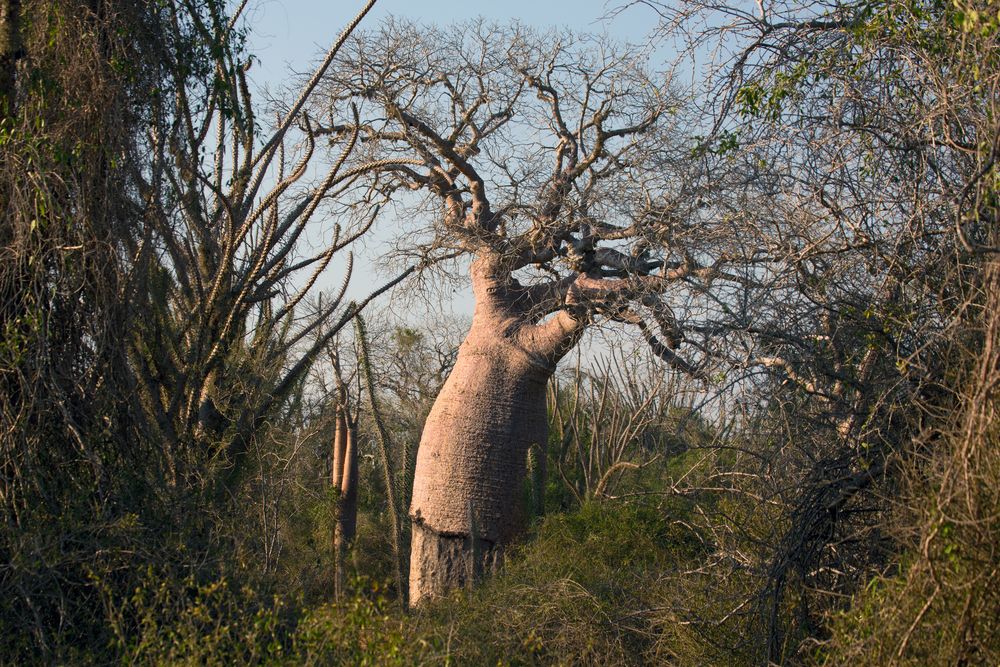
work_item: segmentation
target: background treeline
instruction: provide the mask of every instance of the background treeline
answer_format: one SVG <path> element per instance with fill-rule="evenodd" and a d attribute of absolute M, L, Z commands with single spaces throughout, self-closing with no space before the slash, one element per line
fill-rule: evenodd
<path fill-rule="evenodd" d="M 358 137 L 344 136 L 324 153 L 301 109 L 326 64 L 290 99 L 266 107 L 251 101 L 240 9 L 212 0 L 156 2 L 4 0 L 0 14 L 0 236 L 0 662 L 439 664 L 996 664 L 1000 659 L 1000 461 L 995 416 L 1000 320 L 997 218 L 1000 144 L 1000 17 L 996 3 L 906 0 L 748 5 L 747 11 L 698 1 L 659 6 L 665 37 L 684 35 L 694 54 L 718 44 L 722 55 L 693 104 L 707 121 L 690 148 L 710 211 L 759 229 L 761 269 L 739 302 L 720 303 L 726 329 L 702 332 L 727 344 L 705 348 L 706 379 L 692 380 L 637 353 L 616 352 L 595 363 L 568 364 L 549 388 L 550 442 L 530 453 L 520 512 L 529 531 L 498 577 L 408 614 L 399 605 L 413 459 L 423 420 L 453 362 L 462 327 L 445 321 L 419 330 L 379 317 L 314 288 L 316 277 L 372 221 L 337 205 L 354 183 L 342 160 Z M 351 502 L 330 483 L 340 414 L 356 432 L 357 496 Z M 335 546 L 336 523 L 356 512 L 354 538 Z"/>

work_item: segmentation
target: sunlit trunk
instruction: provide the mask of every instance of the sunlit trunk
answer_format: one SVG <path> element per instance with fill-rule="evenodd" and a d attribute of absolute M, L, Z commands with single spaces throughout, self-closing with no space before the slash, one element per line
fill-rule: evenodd
<path fill-rule="evenodd" d="M 543 445 L 547 440 L 546 387 L 558 357 L 540 353 L 535 341 L 522 335 L 527 323 L 516 317 L 517 310 L 498 296 L 488 281 L 474 272 L 473 279 L 477 294 L 477 308 L 469 334 L 460 349 L 457 360 L 426 421 L 417 456 L 410 515 L 413 522 L 410 567 L 410 604 L 471 584 L 481 574 L 495 569 L 504 547 L 520 528 L 518 502 L 524 478 L 527 452 L 533 444 Z"/>
<path fill-rule="evenodd" d="M 357 520 L 357 485 L 358 471 L 356 426 L 343 408 L 338 408 L 334 435 L 331 483 L 337 498 L 337 512 L 334 525 L 333 550 L 335 564 L 334 581 L 334 595 L 337 600 L 342 597 L 344 586 L 344 557 L 347 549 L 355 535 Z"/>

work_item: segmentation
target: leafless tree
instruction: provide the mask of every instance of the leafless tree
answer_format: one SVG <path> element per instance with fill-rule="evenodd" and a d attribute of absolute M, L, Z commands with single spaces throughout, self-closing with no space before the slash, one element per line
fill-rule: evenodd
<path fill-rule="evenodd" d="M 891 507 L 893 471 L 918 435 L 949 411 L 952 325 L 963 311 L 967 285 L 977 283 L 986 257 L 996 251 L 990 231 L 998 219 L 993 187 L 998 153 L 996 19 L 983 3 L 809 1 L 728 3 L 697 1 L 628 3 L 623 9 L 639 11 L 637 4 L 660 13 L 662 36 L 676 40 L 709 72 L 699 98 L 703 117 L 713 119 L 702 145 L 715 174 L 743 172 L 742 188 L 769 198 L 768 209 L 749 212 L 778 233 L 772 237 L 792 271 L 783 289 L 761 294 L 746 330 L 752 349 L 746 364 L 765 409 L 755 423 L 760 440 L 782 445 L 768 456 L 775 466 L 757 479 L 788 512 L 789 524 L 766 541 L 774 547 L 761 574 L 767 659 L 778 662 L 795 650 L 795 638 L 810 634 L 818 610 L 838 603 L 852 587 L 871 578 L 884 563 L 884 534 L 877 516 Z M 796 619 L 782 617 L 793 579 L 799 587 Z"/>
<path fill-rule="evenodd" d="M 357 171 L 344 166 L 357 144 L 358 132 L 345 134 L 335 148 L 338 156 L 323 174 L 315 175 L 316 124 L 304 110 L 341 47 L 374 3 L 369 1 L 338 38 L 310 78 L 288 105 L 278 108 L 272 125 L 261 119 L 246 76 L 252 62 L 242 55 L 240 17 L 245 1 L 231 15 L 212 2 L 206 17 L 190 12 L 181 1 L 165 9 L 179 32 L 191 32 L 197 58 L 177 60 L 169 74 L 170 100 L 165 99 L 151 119 L 147 139 L 150 163 L 133 174 L 142 200 L 142 233 L 130 249 L 133 257 L 132 287 L 137 307 L 145 312 L 132 344 L 131 360 L 139 374 L 133 398 L 137 414 L 149 416 L 143 425 L 149 436 L 163 442 L 168 476 L 176 483 L 201 477 L 211 480 L 210 468 L 223 469 L 230 480 L 239 475 L 238 461 L 263 418 L 299 383 L 317 354 L 363 306 L 410 274 L 407 269 L 357 303 L 342 303 L 353 265 L 348 252 L 341 289 L 312 313 L 304 300 L 336 258 L 373 225 L 375 214 L 359 217 L 340 204 L 341 194 L 357 186 Z M 235 393 L 229 389 L 242 382 L 251 391 Z M 311 336 L 323 324 L 323 336 Z M 189 448 L 192 437 L 202 445 Z"/>
<path fill-rule="evenodd" d="M 707 214 L 690 173 L 690 149 L 671 132 L 684 114 L 666 76 L 650 73 L 640 52 L 597 39 L 558 33 L 539 35 L 519 26 L 498 27 L 479 22 L 441 30 L 389 21 L 380 31 L 351 40 L 322 83 L 328 112 L 316 131 L 336 141 L 358 135 L 355 168 L 413 225 L 399 252 L 429 264 L 460 256 L 472 257 L 471 278 L 477 305 L 470 332 L 426 424 L 418 453 L 411 514 L 414 523 L 410 577 L 413 602 L 463 584 L 469 558 L 475 553 L 475 571 L 491 568 L 518 527 L 512 510 L 530 446 L 546 439 L 545 385 L 559 361 L 596 317 L 635 326 L 660 358 L 681 372 L 702 376 L 700 364 L 674 351 L 686 343 L 696 357 L 704 347 L 705 319 L 725 315 L 724 301 L 754 279 L 755 265 L 767 255 L 746 241 L 739 218 Z M 338 112 L 351 102 L 360 109 L 356 117 Z"/>

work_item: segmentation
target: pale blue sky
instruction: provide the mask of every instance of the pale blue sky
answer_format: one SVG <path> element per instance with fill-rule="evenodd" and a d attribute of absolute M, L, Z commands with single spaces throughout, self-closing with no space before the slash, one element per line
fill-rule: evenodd
<path fill-rule="evenodd" d="M 373 26 L 386 16 L 393 15 L 431 23 L 445 24 L 480 17 L 502 21 L 516 19 L 537 28 L 565 27 L 584 32 L 605 32 L 622 41 L 643 42 L 656 23 L 656 15 L 647 7 L 635 6 L 609 21 L 600 21 L 613 8 L 625 4 L 627 0 L 506 0 L 496 2 L 481 0 L 467 0 L 463 2 L 439 0 L 379 0 L 362 25 Z M 345 24 L 364 3 L 360 0 L 259 0 L 248 16 L 255 33 L 250 50 L 261 59 L 254 67 L 254 79 L 260 83 L 277 83 L 285 77 L 289 67 L 296 71 L 306 70 L 315 57 L 326 50 Z"/>
<path fill-rule="evenodd" d="M 608 22 L 600 19 L 628 0 L 505 0 L 498 2 L 471 0 L 461 2 L 438 0 L 379 0 L 360 28 L 377 26 L 380 21 L 391 15 L 429 23 L 446 24 L 481 17 L 502 22 L 516 19 L 527 25 L 541 29 L 553 27 L 568 28 L 582 32 L 605 33 L 617 40 L 643 44 L 656 24 L 656 14 L 646 7 L 636 5 Z M 363 0 L 252 0 L 247 16 L 251 32 L 250 52 L 257 57 L 249 76 L 255 85 L 280 91 L 293 73 L 307 73 L 363 4 Z M 357 262 L 347 298 L 360 298 L 387 277 L 375 268 L 380 246 L 388 240 L 392 226 L 383 222 L 355 249 Z M 453 291 L 446 287 L 442 307 L 460 316 L 471 315 L 473 303 L 468 286 L 459 286 Z M 320 288 L 333 288 L 341 282 L 345 258 L 337 257 L 320 280 Z M 377 311 L 398 299 L 389 295 L 373 306 Z M 657 53 L 654 57 L 666 63 L 669 54 Z M 419 313 L 410 313 L 411 317 L 420 317 Z"/>

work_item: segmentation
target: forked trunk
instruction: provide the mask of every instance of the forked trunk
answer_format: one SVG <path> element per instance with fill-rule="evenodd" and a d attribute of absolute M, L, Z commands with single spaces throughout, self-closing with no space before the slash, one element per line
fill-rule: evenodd
<path fill-rule="evenodd" d="M 409 581 L 411 604 L 469 585 L 485 571 L 494 570 L 504 546 L 519 530 L 518 500 L 525 474 L 526 455 L 531 444 L 544 444 L 547 438 L 546 385 L 563 350 L 553 355 L 551 346 L 539 345 L 538 337 L 525 332 L 533 328 L 519 304 L 474 266 L 473 279 L 478 304 L 470 332 L 461 347 L 456 362 L 427 419 L 418 450 L 410 514 L 413 522 Z"/>
<path fill-rule="evenodd" d="M 347 413 L 346 407 L 338 407 L 335 426 L 331 482 L 334 492 L 338 496 L 337 512 L 334 524 L 333 546 L 334 564 L 334 597 L 339 600 L 343 597 L 344 581 L 344 557 L 349 544 L 353 541 L 356 530 L 357 514 L 357 482 L 358 474 L 356 425 Z"/>

